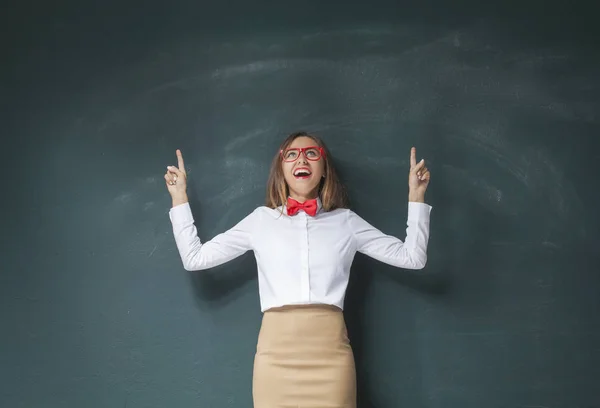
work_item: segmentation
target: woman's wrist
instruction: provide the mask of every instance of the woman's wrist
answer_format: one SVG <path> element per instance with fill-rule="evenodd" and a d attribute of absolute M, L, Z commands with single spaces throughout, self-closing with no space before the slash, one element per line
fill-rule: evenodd
<path fill-rule="evenodd" d="M 424 191 L 423 193 L 414 191 L 409 191 L 408 201 L 411 202 L 425 203 Z"/>
<path fill-rule="evenodd" d="M 186 193 L 181 193 L 183 194 L 179 194 L 172 197 L 172 206 L 174 207 L 179 205 L 184 204 L 188 202 L 188 198 Z"/>

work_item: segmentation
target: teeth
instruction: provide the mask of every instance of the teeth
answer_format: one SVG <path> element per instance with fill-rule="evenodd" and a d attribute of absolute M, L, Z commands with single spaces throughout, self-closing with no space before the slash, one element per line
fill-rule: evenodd
<path fill-rule="evenodd" d="M 298 169 L 300 170 L 296 170 L 294 173 L 295 176 L 302 175 L 309 175 L 311 174 L 310 171 L 309 171 L 305 169 Z"/>

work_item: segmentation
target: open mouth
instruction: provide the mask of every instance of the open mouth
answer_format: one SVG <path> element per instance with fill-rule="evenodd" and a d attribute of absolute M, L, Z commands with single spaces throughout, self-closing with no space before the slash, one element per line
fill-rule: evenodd
<path fill-rule="evenodd" d="M 300 169 L 296 169 L 293 174 L 296 179 L 308 179 L 312 173 L 311 173 L 309 169 L 305 168 L 298 168 Z"/>

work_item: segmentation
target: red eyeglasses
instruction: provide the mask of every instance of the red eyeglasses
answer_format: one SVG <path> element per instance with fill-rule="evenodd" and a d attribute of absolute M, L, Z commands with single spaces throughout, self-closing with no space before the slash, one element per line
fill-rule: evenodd
<path fill-rule="evenodd" d="M 318 161 L 320 158 L 325 156 L 324 148 L 317 146 L 308 146 L 310 147 L 298 148 L 290 148 L 280 151 L 280 154 L 284 162 L 290 162 L 294 161 L 298 159 L 299 155 L 303 153 L 307 160 L 314 161 Z"/>

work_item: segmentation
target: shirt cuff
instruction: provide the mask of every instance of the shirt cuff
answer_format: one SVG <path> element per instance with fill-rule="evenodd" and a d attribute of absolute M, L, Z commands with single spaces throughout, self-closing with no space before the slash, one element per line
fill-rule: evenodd
<path fill-rule="evenodd" d="M 171 208 L 169 212 L 169 215 L 171 222 L 180 224 L 185 223 L 193 223 L 194 221 L 193 215 L 191 211 L 191 208 L 188 201 L 187 203 L 180 204 Z"/>
<path fill-rule="evenodd" d="M 416 221 L 429 221 L 430 217 L 430 213 L 433 207 L 425 203 L 421 203 L 417 202 L 409 201 L 408 206 L 408 219 Z"/>

